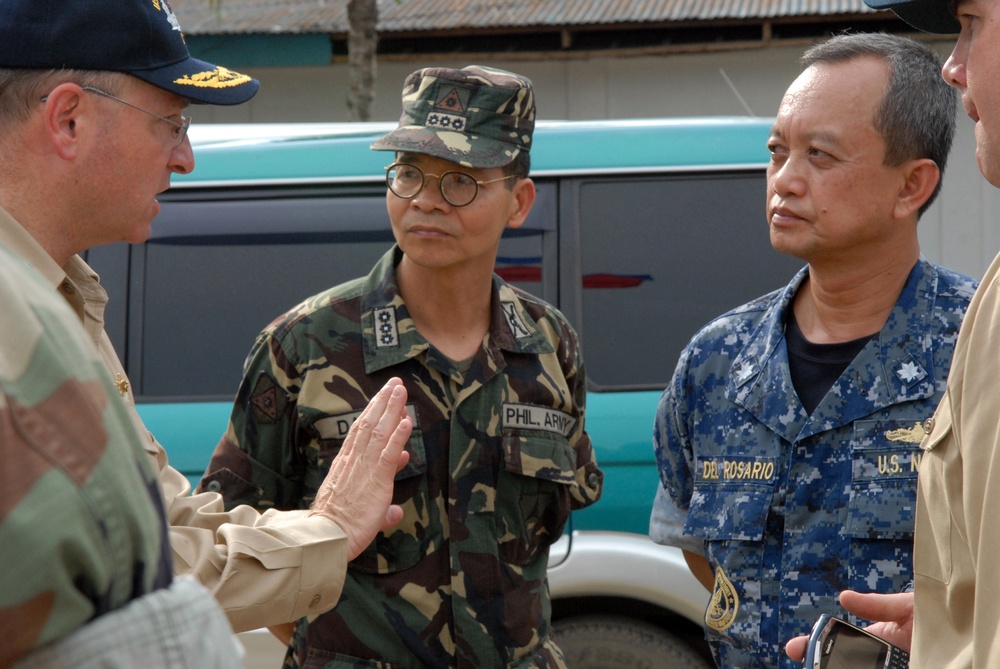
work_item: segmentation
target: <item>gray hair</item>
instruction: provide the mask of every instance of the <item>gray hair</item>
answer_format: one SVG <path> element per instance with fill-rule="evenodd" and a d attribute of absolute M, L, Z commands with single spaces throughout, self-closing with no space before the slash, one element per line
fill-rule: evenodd
<path fill-rule="evenodd" d="M 62 69 L 22 69 L 0 68 L 0 127 L 26 120 L 45 95 L 58 85 L 69 82 L 74 82 L 82 86 L 93 86 L 114 94 L 118 94 L 123 85 L 125 75 L 117 72 Z"/>
<path fill-rule="evenodd" d="M 940 190 L 955 131 L 958 96 L 957 91 L 945 82 L 941 73 L 942 61 L 935 53 L 914 40 L 884 33 L 860 33 L 838 35 L 807 50 L 800 60 L 805 68 L 818 63 L 841 63 L 868 56 L 884 59 L 890 71 L 890 80 L 873 119 L 874 128 L 884 138 L 886 145 L 884 164 L 896 167 L 909 160 L 928 158 L 936 163 L 942 176 L 929 198 L 920 209 L 920 215 L 934 202 Z"/>

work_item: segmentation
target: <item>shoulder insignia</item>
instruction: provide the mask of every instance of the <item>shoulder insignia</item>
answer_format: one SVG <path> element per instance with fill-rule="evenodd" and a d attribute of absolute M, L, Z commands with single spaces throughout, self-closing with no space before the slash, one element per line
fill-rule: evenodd
<path fill-rule="evenodd" d="M 708 627 L 717 631 L 722 632 L 729 628 L 735 621 L 739 606 L 738 596 L 734 587 L 725 574 L 721 567 L 717 567 L 715 573 L 715 588 L 706 612 L 705 622 Z"/>

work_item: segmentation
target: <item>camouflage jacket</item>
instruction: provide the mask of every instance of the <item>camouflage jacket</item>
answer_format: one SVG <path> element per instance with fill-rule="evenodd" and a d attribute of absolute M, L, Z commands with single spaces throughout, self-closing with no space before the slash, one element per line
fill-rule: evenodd
<path fill-rule="evenodd" d="M 5 632 L 0 647 L 0 666 L 8 666 L 17 656 L 65 637 L 93 619 L 120 609 L 133 600 L 170 585 L 172 568 L 162 502 L 153 472 L 131 418 L 113 386 L 101 360 L 71 310 L 34 269 L 0 245 L 0 426 L 0 626 Z"/>
<path fill-rule="evenodd" d="M 811 415 L 807 415 L 791 383 L 784 329 L 786 313 L 808 269 L 800 271 L 787 287 L 746 304 L 708 323 L 683 351 L 675 373 L 658 406 L 653 443 L 665 492 L 657 497 L 650 530 L 654 540 L 704 552 L 716 576 L 715 589 L 706 613 L 705 630 L 720 668 L 799 668 L 782 651 L 786 640 L 808 632 L 820 613 L 844 614 L 836 597 L 843 588 L 880 592 L 900 591 L 912 578 L 912 550 L 917 474 L 924 421 L 930 418 L 943 393 L 960 323 L 976 286 L 976 281 L 921 260 L 915 265 L 885 325 L 848 366 Z"/>
<path fill-rule="evenodd" d="M 297 628 L 297 653 L 311 667 L 563 667 L 562 655 L 549 636 L 550 605 L 546 577 L 549 546 L 560 536 L 570 511 L 598 501 L 603 481 L 584 424 L 586 379 L 576 335 L 558 311 L 494 277 L 492 324 L 483 345 L 465 372 L 435 350 L 416 330 L 395 284 L 395 266 L 401 256 L 396 246 L 367 275 L 310 298 L 273 322 L 258 338 L 246 364 L 228 432 L 218 448 L 201 485 L 220 490 L 229 504 L 248 503 L 261 508 L 305 508 L 311 503 L 353 420 L 390 376 L 403 378 L 415 427 L 409 444 L 410 462 L 397 477 L 394 501 L 406 510 L 403 523 L 378 538 L 351 564 L 341 598 L 335 609 Z"/>

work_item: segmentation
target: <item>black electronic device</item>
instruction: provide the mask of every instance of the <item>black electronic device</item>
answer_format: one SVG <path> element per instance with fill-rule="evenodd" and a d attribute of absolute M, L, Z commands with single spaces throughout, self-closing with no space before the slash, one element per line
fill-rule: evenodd
<path fill-rule="evenodd" d="M 908 653 L 867 631 L 838 618 L 825 614 L 819 617 L 811 633 L 802 669 L 907 669 L 909 662 Z"/>

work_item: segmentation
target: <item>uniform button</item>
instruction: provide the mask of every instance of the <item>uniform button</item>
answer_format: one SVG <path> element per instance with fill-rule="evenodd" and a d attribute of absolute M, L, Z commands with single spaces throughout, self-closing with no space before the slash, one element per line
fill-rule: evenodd
<path fill-rule="evenodd" d="M 68 281 L 64 281 L 61 285 L 63 292 L 67 294 L 72 295 L 76 292 L 73 284 Z"/>
<path fill-rule="evenodd" d="M 222 487 L 220 481 L 214 480 L 209 482 L 206 486 L 206 491 L 221 493 Z"/>
<path fill-rule="evenodd" d="M 588 475 L 587 481 L 590 488 L 596 488 L 599 482 L 599 478 L 597 474 L 593 472 Z"/>
<path fill-rule="evenodd" d="M 934 418 L 927 418 L 923 424 L 923 428 L 926 434 L 928 434 L 933 430 L 934 424 Z"/>
<path fill-rule="evenodd" d="M 316 594 L 312 599 L 310 603 L 309 608 L 314 608 L 319 605 L 322 599 L 320 595 Z"/>

